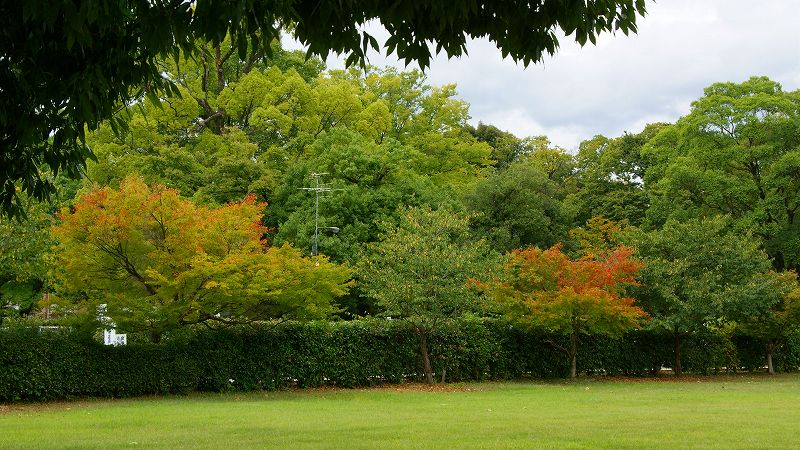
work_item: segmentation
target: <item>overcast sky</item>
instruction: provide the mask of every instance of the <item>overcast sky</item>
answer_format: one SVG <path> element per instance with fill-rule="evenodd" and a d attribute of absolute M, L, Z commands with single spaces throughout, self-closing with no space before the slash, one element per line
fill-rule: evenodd
<path fill-rule="evenodd" d="M 491 123 L 520 137 L 545 134 L 556 144 L 573 151 L 582 140 L 599 133 L 610 137 L 641 130 L 646 123 L 661 121 L 672 122 L 689 111 L 691 101 L 701 96 L 704 87 L 719 81 L 743 81 L 753 75 L 765 75 L 782 84 L 785 90 L 800 89 L 800 0 L 661 0 L 656 3 L 648 1 L 648 15 L 639 21 L 639 33 L 634 35 L 603 35 L 596 46 L 588 45 L 582 48 L 565 38 L 557 55 L 527 69 L 510 60 L 501 58 L 500 53 L 490 42 L 483 40 L 468 43 L 469 55 L 450 61 L 443 55 L 435 59 L 427 71 L 429 83 L 435 85 L 457 83 L 460 97 L 470 103 L 471 122 Z M 369 56 L 371 65 L 405 67 L 395 58 L 374 53 Z M 380 40 L 388 35 L 370 26 L 369 31 Z M 342 67 L 341 59 L 331 58 L 328 62 L 329 67 Z"/>

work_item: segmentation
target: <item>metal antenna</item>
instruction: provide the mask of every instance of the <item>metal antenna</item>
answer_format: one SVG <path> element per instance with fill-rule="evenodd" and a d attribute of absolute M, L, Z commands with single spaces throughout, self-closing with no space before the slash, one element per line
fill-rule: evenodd
<path fill-rule="evenodd" d="M 311 187 L 299 188 L 300 190 L 315 191 L 315 219 L 314 236 L 311 253 L 311 256 L 318 256 L 318 246 L 319 222 L 318 216 L 319 202 L 319 194 L 322 192 L 330 192 L 336 190 L 344 190 L 342 189 L 335 189 L 319 185 L 319 180 L 322 175 L 326 175 L 329 173 L 319 173 L 315 172 L 309 175 L 315 179 L 315 186 Z M 321 228 L 331 229 L 335 234 L 340 230 L 336 227 L 323 227 Z"/>

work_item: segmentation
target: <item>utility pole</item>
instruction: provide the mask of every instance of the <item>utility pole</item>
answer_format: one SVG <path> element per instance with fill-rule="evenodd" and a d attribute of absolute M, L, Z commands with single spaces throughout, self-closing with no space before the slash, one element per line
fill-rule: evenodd
<path fill-rule="evenodd" d="M 318 237 L 320 228 L 333 230 L 333 233 L 338 233 L 339 229 L 338 227 L 319 227 L 318 208 L 319 210 L 319 194 L 322 192 L 329 192 L 335 190 L 343 190 L 341 189 L 333 189 L 328 187 L 320 186 L 319 180 L 322 175 L 326 175 L 329 173 L 317 173 L 315 172 L 310 175 L 315 180 L 314 187 L 299 188 L 300 190 L 315 191 L 315 220 L 314 235 L 311 253 L 311 256 L 318 256 Z"/>

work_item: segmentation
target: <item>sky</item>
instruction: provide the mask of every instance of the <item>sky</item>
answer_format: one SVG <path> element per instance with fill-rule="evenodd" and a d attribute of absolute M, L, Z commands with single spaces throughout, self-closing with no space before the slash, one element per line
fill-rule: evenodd
<path fill-rule="evenodd" d="M 690 111 L 690 103 L 701 96 L 704 88 L 713 83 L 727 81 L 741 82 L 752 76 L 767 76 L 783 85 L 784 90 L 800 90 L 800 0 L 662 0 L 648 3 L 648 15 L 638 20 L 638 34 L 602 35 L 595 46 L 588 44 L 582 48 L 566 36 L 556 55 L 527 68 L 501 56 L 499 51 L 489 40 L 473 40 L 468 43 L 468 55 L 448 60 L 444 54 L 435 58 L 426 72 L 430 85 L 457 84 L 459 97 L 470 104 L 470 123 L 487 122 L 522 137 L 546 134 L 554 144 L 574 152 L 581 141 L 598 134 L 613 137 L 641 131 L 646 123 L 673 122 Z M 373 52 L 369 56 L 370 65 L 405 67 L 397 58 Z M 382 42 L 389 35 L 374 23 L 365 27 Z M 331 68 L 343 67 L 343 59 L 333 56 L 326 61 Z"/>

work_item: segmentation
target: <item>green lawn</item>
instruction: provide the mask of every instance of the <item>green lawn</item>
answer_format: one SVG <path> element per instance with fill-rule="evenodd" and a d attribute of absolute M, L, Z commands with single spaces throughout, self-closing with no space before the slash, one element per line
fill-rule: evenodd
<path fill-rule="evenodd" d="M 678 382 L 651 380 L 640 381 L 584 380 L 576 382 L 524 383 L 491 383 L 456 385 L 449 391 L 428 391 L 405 387 L 364 390 L 327 390 L 268 393 L 204 395 L 112 401 L 83 401 L 37 405 L 0 405 L 0 448 L 288 448 L 690 448 L 800 448 L 800 375 L 786 375 L 777 377 L 757 376 L 688 379 Z"/>

